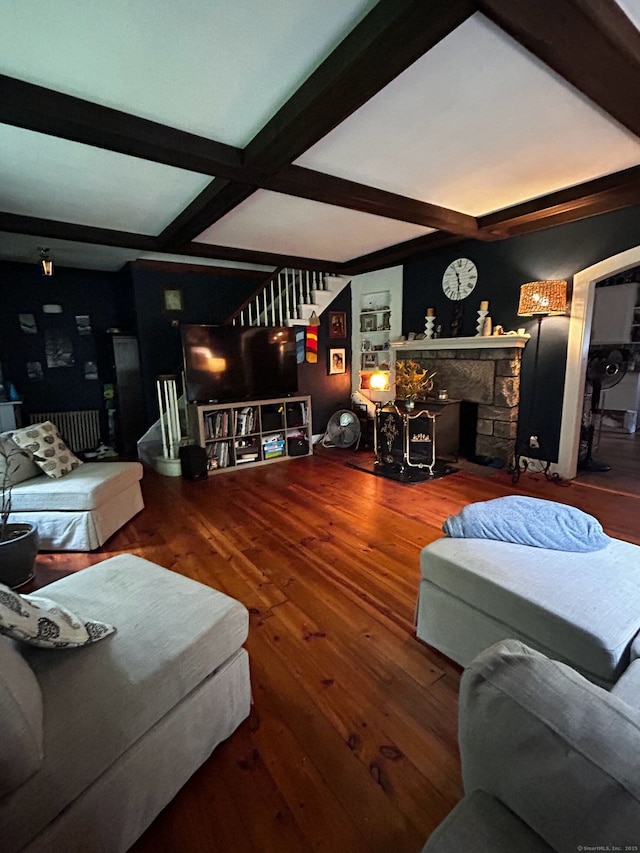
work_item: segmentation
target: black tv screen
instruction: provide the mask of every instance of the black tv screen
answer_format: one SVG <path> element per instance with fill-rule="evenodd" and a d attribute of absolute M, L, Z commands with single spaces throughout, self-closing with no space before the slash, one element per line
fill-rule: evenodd
<path fill-rule="evenodd" d="M 188 401 L 194 403 L 227 402 L 287 396 L 298 391 L 295 340 L 295 329 L 288 327 L 256 327 L 193 325 L 183 325 L 182 330 L 186 393 Z"/>

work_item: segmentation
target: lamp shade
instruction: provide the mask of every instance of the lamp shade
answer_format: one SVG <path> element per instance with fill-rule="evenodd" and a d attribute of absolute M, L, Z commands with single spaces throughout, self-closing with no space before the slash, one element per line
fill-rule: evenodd
<path fill-rule="evenodd" d="M 518 316 L 549 315 L 556 315 L 565 314 L 567 305 L 566 294 L 567 280 L 546 280 L 527 283 L 521 286 L 518 310 Z"/>

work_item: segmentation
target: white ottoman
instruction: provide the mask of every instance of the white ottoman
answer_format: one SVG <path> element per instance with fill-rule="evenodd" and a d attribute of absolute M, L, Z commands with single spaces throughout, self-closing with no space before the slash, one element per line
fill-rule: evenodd
<path fill-rule="evenodd" d="M 594 683 L 610 688 L 629 664 L 631 646 L 640 629 L 640 547 L 614 539 L 602 550 L 586 553 L 559 551 L 485 539 L 442 538 L 425 547 L 421 553 L 421 575 L 416 618 L 416 635 L 464 667 L 487 646 L 508 638 L 518 639 L 549 657 L 568 663 Z"/>

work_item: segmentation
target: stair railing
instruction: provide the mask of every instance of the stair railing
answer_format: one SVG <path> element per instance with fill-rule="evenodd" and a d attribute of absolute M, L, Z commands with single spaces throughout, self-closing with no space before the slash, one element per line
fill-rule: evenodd
<path fill-rule="evenodd" d="M 313 305 L 312 290 L 327 290 L 323 271 L 303 271 L 290 268 L 280 268 L 274 272 L 261 288 L 238 309 L 228 322 L 235 325 L 250 326 L 281 326 L 306 320 L 301 315 L 300 305 Z"/>

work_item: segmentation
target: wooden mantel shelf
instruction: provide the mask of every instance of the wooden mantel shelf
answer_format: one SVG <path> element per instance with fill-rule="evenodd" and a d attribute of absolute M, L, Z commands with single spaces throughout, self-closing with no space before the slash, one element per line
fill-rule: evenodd
<path fill-rule="evenodd" d="M 390 346 L 393 350 L 400 351 L 472 349 L 513 348 L 524 348 L 531 335 L 522 335 L 481 336 L 442 338 L 426 338 L 418 340 L 391 342 Z"/>

